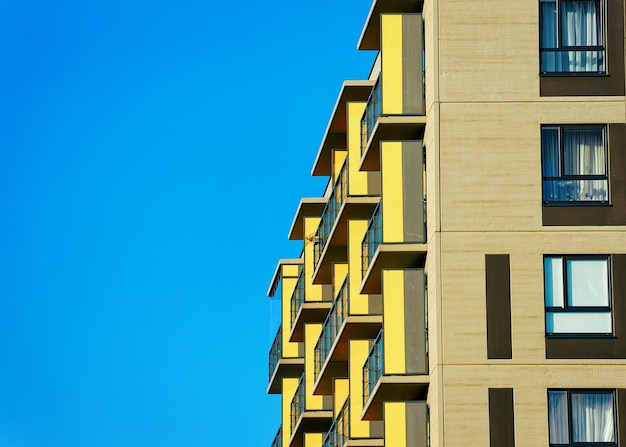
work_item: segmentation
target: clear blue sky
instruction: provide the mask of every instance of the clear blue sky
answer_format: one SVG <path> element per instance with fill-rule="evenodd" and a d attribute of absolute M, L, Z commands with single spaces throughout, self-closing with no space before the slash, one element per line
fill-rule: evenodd
<path fill-rule="evenodd" d="M 278 1 L 146 0 L 69 1 L 0 0 L 0 447 L 124 447 L 269 446 L 279 425 L 279 399 L 265 394 L 270 333 L 267 287 L 279 257 L 298 257 L 302 244 L 285 239 L 300 196 L 320 196 L 326 181 L 308 176 L 342 80 L 367 77 L 374 54 L 356 52 L 356 43 L 371 3 L 367 0 Z"/>

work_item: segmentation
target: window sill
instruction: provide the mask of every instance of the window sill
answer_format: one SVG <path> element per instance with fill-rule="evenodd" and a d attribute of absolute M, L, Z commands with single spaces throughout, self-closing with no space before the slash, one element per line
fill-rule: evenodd
<path fill-rule="evenodd" d="M 597 72 L 599 73 L 591 72 L 540 72 L 539 75 L 543 77 L 589 77 L 602 78 L 606 78 L 610 77 L 610 74 L 603 72 Z"/>
<path fill-rule="evenodd" d="M 580 206 L 584 207 L 588 206 L 593 207 L 613 207 L 612 203 L 606 202 L 579 201 L 557 202 L 543 201 L 542 205 L 545 207 L 570 207 L 574 206 L 576 207 Z"/>

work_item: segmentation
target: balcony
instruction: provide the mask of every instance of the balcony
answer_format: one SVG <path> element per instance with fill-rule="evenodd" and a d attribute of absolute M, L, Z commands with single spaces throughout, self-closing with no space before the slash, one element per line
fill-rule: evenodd
<path fill-rule="evenodd" d="M 282 378 L 291 377 L 297 377 L 302 374 L 304 367 L 304 359 L 302 356 L 293 358 L 283 358 L 283 341 L 282 324 L 278 330 L 274 340 L 270 349 L 269 358 L 269 383 L 267 391 L 268 394 L 279 394 L 282 390 Z"/>
<path fill-rule="evenodd" d="M 380 37 L 381 35 L 381 14 L 421 13 L 422 11 L 424 0 L 374 0 L 362 31 L 358 44 L 358 50 L 381 50 L 381 44 Z"/>
<path fill-rule="evenodd" d="M 360 418 L 364 420 L 383 420 L 383 402 L 388 401 L 425 400 L 429 382 L 429 377 L 427 372 L 423 374 L 389 374 L 385 369 L 384 331 L 381 330 L 373 344 L 363 367 L 363 396 L 364 408 Z"/>
<path fill-rule="evenodd" d="M 317 342 L 314 353 L 314 375 L 315 379 L 314 394 L 332 394 L 332 379 L 338 377 L 348 377 L 348 345 L 350 339 L 368 339 L 374 337 L 382 325 L 382 315 L 354 315 L 350 313 L 349 298 L 349 277 L 346 277 L 323 325 L 320 337 Z"/>
<path fill-rule="evenodd" d="M 281 426 L 278 431 L 272 443 L 271 447 L 282 447 L 282 426 Z"/>
<path fill-rule="evenodd" d="M 290 409 L 290 419 L 291 437 L 289 447 L 304 447 L 304 433 L 326 433 L 332 423 L 332 411 L 323 409 L 315 410 L 306 409 L 305 382 L 305 376 L 303 373 L 300 378 L 296 392 L 291 402 Z"/>
<path fill-rule="evenodd" d="M 307 323 L 320 323 L 325 319 L 332 305 L 331 301 L 306 301 L 304 279 L 304 269 L 302 269 L 299 274 L 295 288 L 290 300 L 290 304 L 291 332 L 289 338 L 290 342 L 304 342 L 304 325 Z"/>
<path fill-rule="evenodd" d="M 419 207 L 419 213 L 422 224 L 416 226 L 421 227 L 418 235 L 423 240 L 400 240 L 386 241 L 384 235 L 382 201 L 376 207 L 370 219 L 362 244 L 362 276 L 361 293 L 370 294 L 381 293 L 381 270 L 386 269 L 397 269 L 423 267 L 427 253 L 426 234 L 426 205 L 425 198 L 421 197 L 422 203 Z M 416 222 L 412 219 L 410 224 L 414 226 Z M 413 231 L 413 235 L 418 234 Z"/>

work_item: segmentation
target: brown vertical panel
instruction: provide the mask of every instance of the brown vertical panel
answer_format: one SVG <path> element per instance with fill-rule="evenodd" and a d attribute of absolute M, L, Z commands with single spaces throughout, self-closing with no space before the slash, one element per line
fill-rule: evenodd
<path fill-rule="evenodd" d="M 575 74 L 557 75 L 546 75 L 540 76 L 540 96 L 623 96 L 625 92 L 624 43 L 624 0 L 606 0 L 607 7 L 606 50 L 607 72 L 606 76 Z"/>
<path fill-rule="evenodd" d="M 402 17 L 402 56 L 403 60 L 402 69 L 402 76 L 403 90 L 402 97 L 404 114 L 424 114 L 424 92 L 422 80 L 422 51 L 424 50 L 422 17 L 421 14 L 404 14 Z"/>
<path fill-rule="evenodd" d="M 626 255 L 611 255 L 611 262 L 612 299 L 613 313 L 614 337 L 591 338 L 587 337 L 583 338 L 577 337 L 565 338 L 561 336 L 553 337 L 546 337 L 546 359 L 626 359 Z"/>
<path fill-rule="evenodd" d="M 427 447 L 428 439 L 427 426 L 428 428 L 427 413 L 427 406 L 425 401 L 410 401 L 406 403 L 405 409 L 406 425 L 406 447 Z"/>
<path fill-rule="evenodd" d="M 425 313 L 425 290 L 424 271 L 420 269 L 404 270 L 404 317 L 405 339 L 405 362 L 407 374 L 420 374 L 427 373 L 426 368 Z"/>
<path fill-rule="evenodd" d="M 618 447 L 626 447 L 626 389 L 617 389 L 617 431 Z"/>
<path fill-rule="evenodd" d="M 589 206 L 581 205 L 569 206 L 544 204 L 542 211 L 542 220 L 544 226 L 593 226 L 626 225 L 626 123 L 610 123 L 608 127 L 608 136 L 609 180 L 610 206 Z"/>
<path fill-rule="evenodd" d="M 513 388 L 489 388 L 489 420 L 490 442 L 490 447 L 515 447 L 514 419 L 514 413 Z"/>
<path fill-rule="evenodd" d="M 421 242 L 425 241 L 424 227 L 423 184 L 423 143 L 420 139 L 416 141 L 402 141 L 402 160 L 403 226 L 403 238 L 404 242 Z"/>
<path fill-rule="evenodd" d="M 491 255 L 487 254 L 485 258 L 486 290 L 487 338 L 487 354 L 489 359 L 512 359 L 510 282 L 510 259 L 508 254 Z"/>

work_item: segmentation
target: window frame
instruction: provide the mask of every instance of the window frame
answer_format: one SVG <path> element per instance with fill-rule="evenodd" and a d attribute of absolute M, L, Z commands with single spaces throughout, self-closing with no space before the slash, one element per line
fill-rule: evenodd
<path fill-rule="evenodd" d="M 596 77 L 608 76 L 607 27 L 607 7 L 606 0 L 588 0 L 596 3 L 600 14 L 600 28 L 598 36 L 600 44 L 595 46 L 564 46 L 562 42 L 563 31 L 561 22 L 562 8 L 563 3 L 571 2 L 577 0 L 539 0 L 539 71 L 541 76 L 598 76 Z M 571 51 L 596 51 L 603 54 L 603 70 L 593 71 L 548 71 L 543 69 L 542 64 L 542 56 L 545 50 L 560 53 Z M 544 26 L 543 22 L 542 5 L 540 4 L 551 1 L 556 2 L 556 47 L 552 48 L 544 48 L 541 44 L 542 39 L 541 37 Z"/>
<path fill-rule="evenodd" d="M 550 435 L 550 399 L 549 397 L 551 392 L 566 392 L 567 403 L 568 436 L 569 444 L 559 444 L 553 443 L 548 439 L 550 447 L 613 447 L 617 447 L 619 442 L 619 436 L 618 429 L 619 429 L 617 396 L 616 389 L 602 389 L 596 388 L 592 389 L 584 388 L 579 389 L 575 388 L 548 388 L 547 393 L 548 427 L 548 438 Z M 611 394 L 613 405 L 613 426 L 614 442 L 577 442 L 573 441 L 572 394 Z"/>
<path fill-rule="evenodd" d="M 609 145 L 608 124 L 569 124 L 565 125 L 555 124 L 545 124 L 541 126 L 540 134 L 541 158 L 542 180 L 542 201 L 544 205 L 553 206 L 606 206 L 610 205 L 609 158 Z M 594 175 L 569 175 L 565 174 L 565 157 L 564 132 L 576 130 L 588 131 L 591 130 L 600 130 L 602 135 L 602 142 L 604 150 L 604 175 L 592 174 Z M 606 200 L 546 200 L 545 195 L 545 181 L 577 181 L 585 180 L 589 181 L 598 180 L 602 180 L 606 181 Z M 559 163 L 558 168 L 560 175 L 556 176 L 544 176 L 544 144 L 543 134 L 545 129 L 557 129 Z"/>
<path fill-rule="evenodd" d="M 593 254 L 591 255 L 563 255 L 552 254 L 543 256 L 544 295 L 545 333 L 548 338 L 615 338 L 615 322 L 614 315 L 611 259 L 610 255 Z M 567 260 L 605 260 L 607 268 L 607 280 L 608 306 L 571 306 L 569 302 L 568 275 Z M 547 321 L 548 313 L 595 313 L 603 313 L 609 312 L 611 317 L 611 333 L 595 332 L 548 332 Z M 553 258 L 562 258 L 562 267 L 563 307 L 548 306 L 546 300 L 547 292 L 545 260 Z"/>

